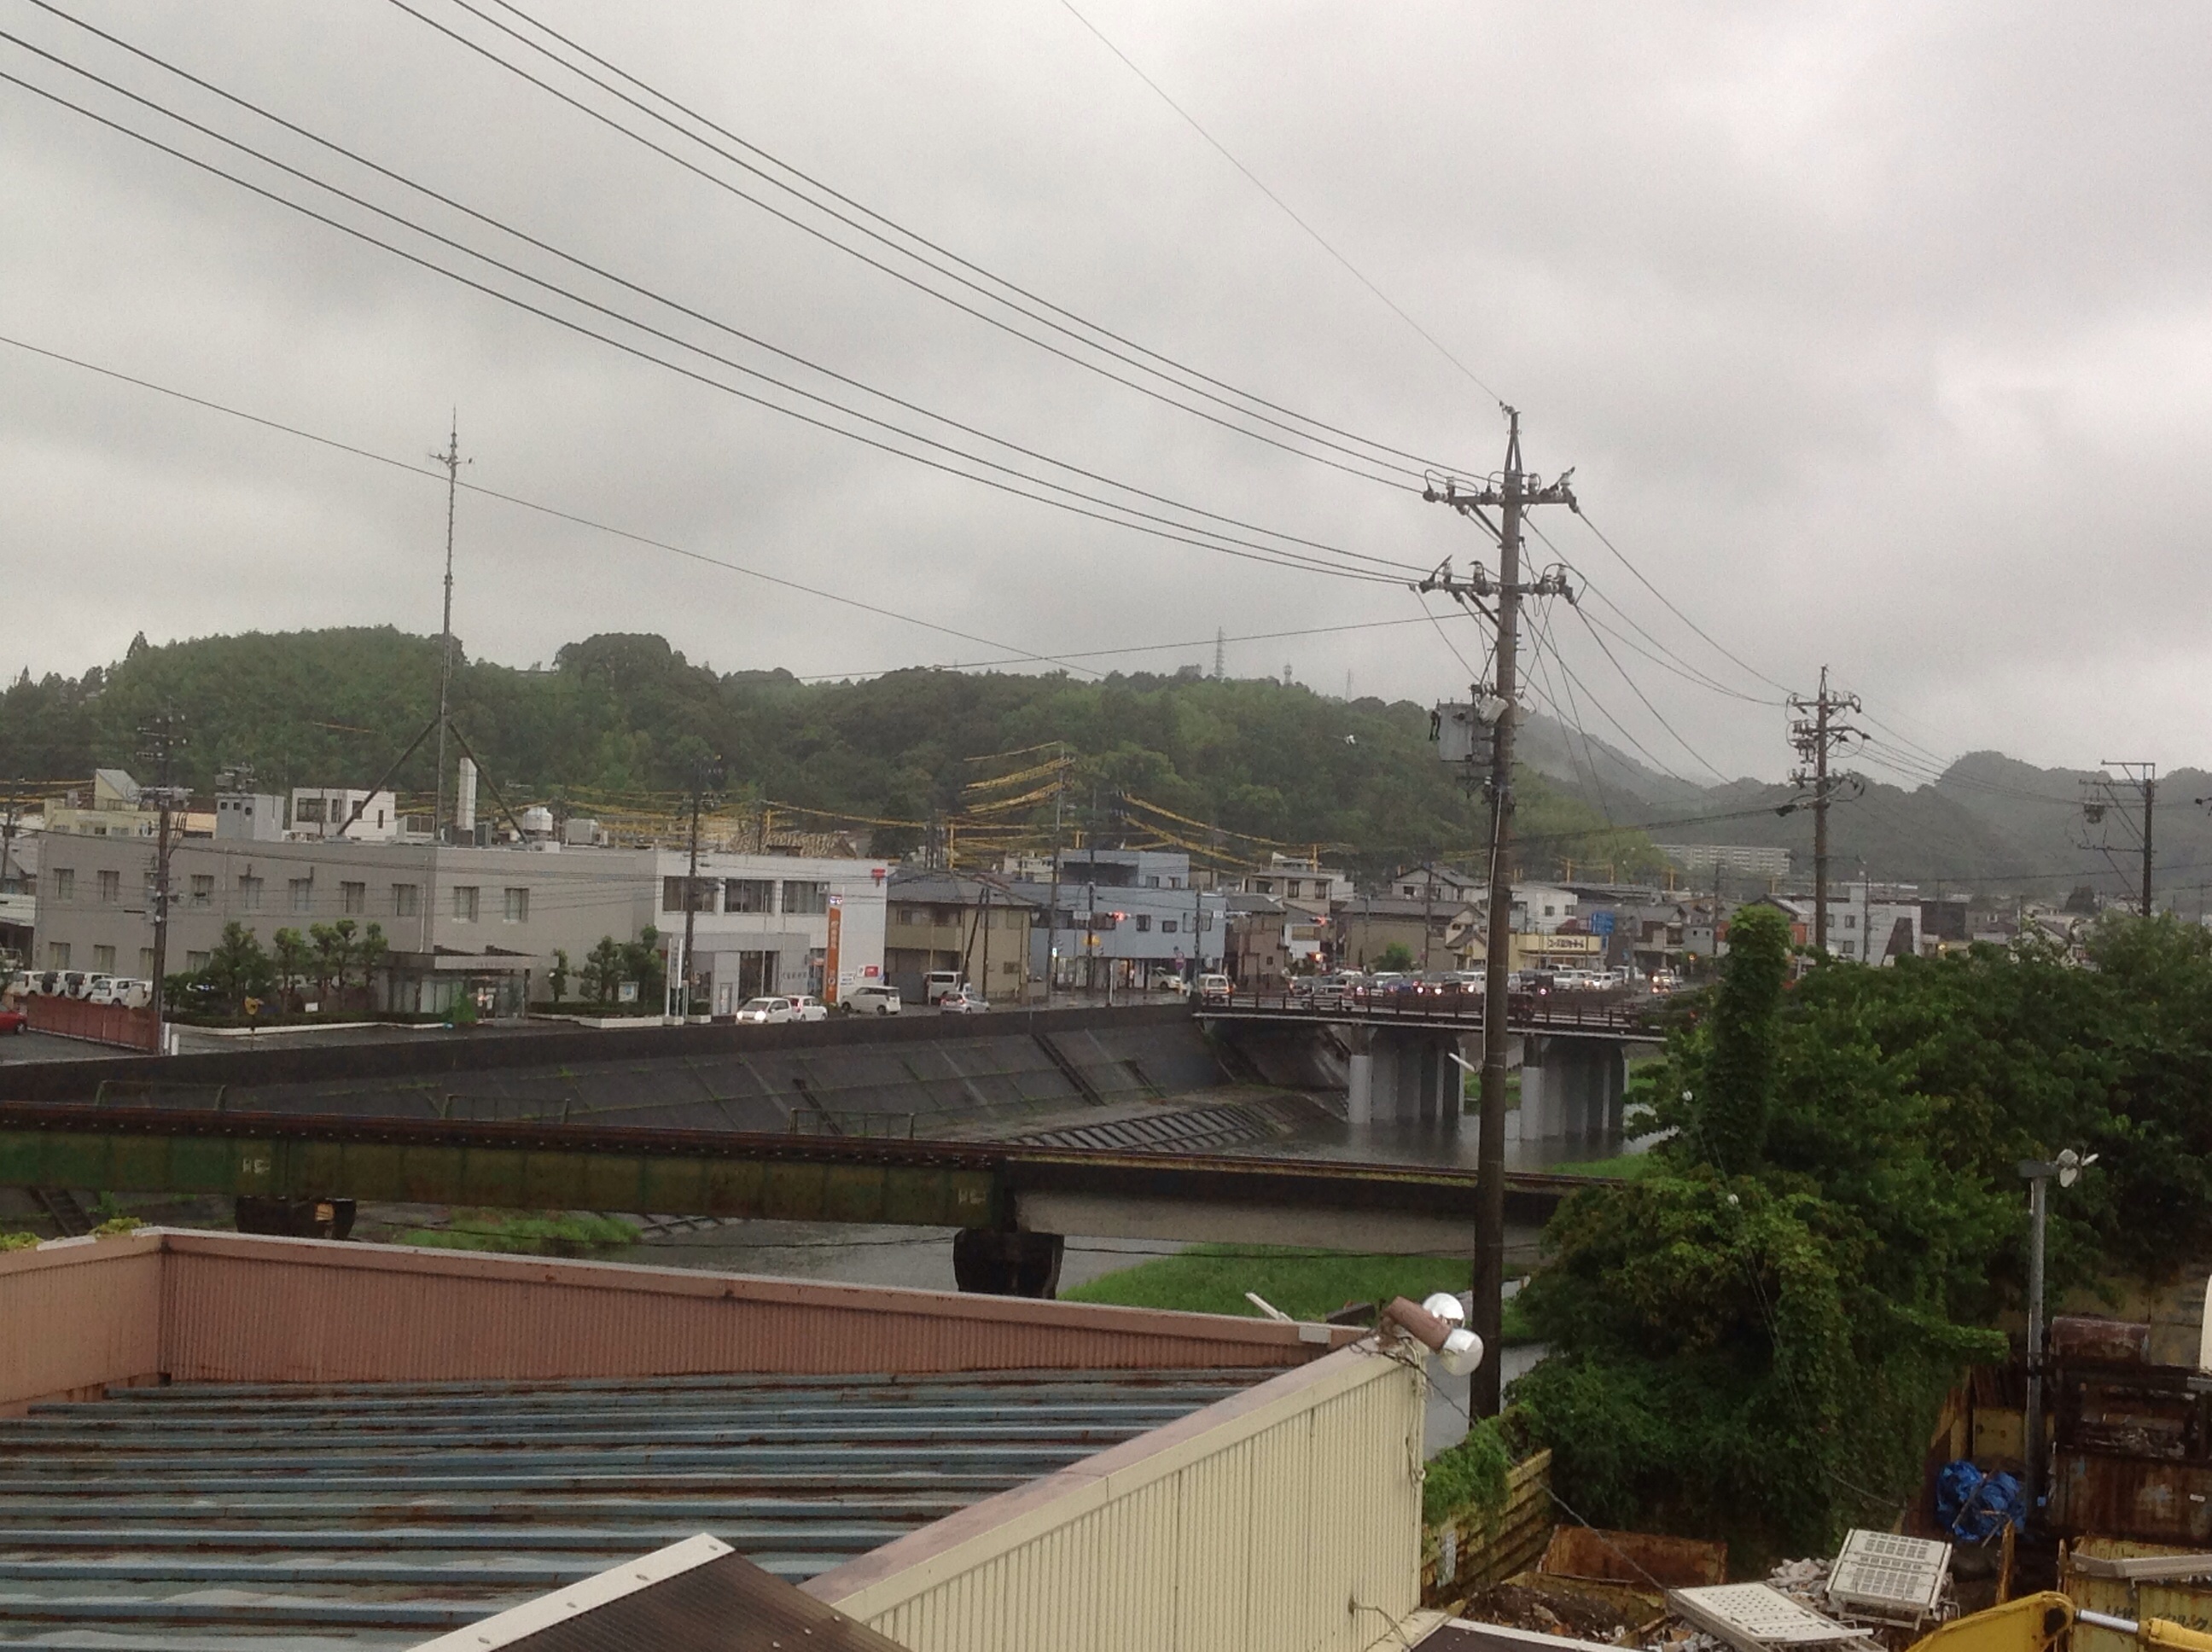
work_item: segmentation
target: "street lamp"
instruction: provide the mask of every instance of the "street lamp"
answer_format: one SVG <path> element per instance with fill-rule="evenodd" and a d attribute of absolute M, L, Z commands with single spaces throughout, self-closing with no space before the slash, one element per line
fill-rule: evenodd
<path fill-rule="evenodd" d="M 2099 1154 L 2084 1155 L 2069 1147 L 2049 1161 L 2021 1161 L 2016 1173 L 2029 1184 L 2031 1223 L 2027 1295 L 2027 1388 L 2025 1422 L 2028 1502 L 2031 1511 L 2040 1506 L 2045 1487 L 2043 1376 L 2045 1328 L 2045 1267 L 2048 1183 L 2055 1177 L 2062 1188 L 2074 1185 L 2082 1170 L 2097 1162 Z"/>

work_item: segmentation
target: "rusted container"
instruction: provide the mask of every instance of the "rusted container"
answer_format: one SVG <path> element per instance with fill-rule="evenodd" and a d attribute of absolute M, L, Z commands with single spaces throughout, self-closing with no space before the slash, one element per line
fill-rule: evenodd
<path fill-rule="evenodd" d="M 1717 1585 L 1727 1581 L 1726 1543 L 1642 1533 L 1609 1531 L 1563 1524 L 1557 1528 L 1537 1570 L 1547 1576 L 1664 1588 Z"/>
<path fill-rule="evenodd" d="M 2142 1366 L 2148 1365 L 2152 1328 L 2148 1324 L 2083 1315 L 2057 1317 L 2051 1321 L 2048 1335 L 2049 1357 L 2062 1364 Z"/>

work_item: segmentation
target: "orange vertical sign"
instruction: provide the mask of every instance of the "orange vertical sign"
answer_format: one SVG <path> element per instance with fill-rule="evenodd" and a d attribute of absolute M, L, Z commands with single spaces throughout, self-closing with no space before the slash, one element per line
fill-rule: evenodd
<path fill-rule="evenodd" d="M 829 897 L 823 990 L 823 1002 L 835 1005 L 839 1000 L 841 935 L 842 926 L 842 896 L 832 893 Z"/>

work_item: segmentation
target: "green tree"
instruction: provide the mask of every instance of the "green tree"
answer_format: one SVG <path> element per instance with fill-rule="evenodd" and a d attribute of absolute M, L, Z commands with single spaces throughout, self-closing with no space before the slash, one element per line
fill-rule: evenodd
<path fill-rule="evenodd" d="M 1402 973 L 1412 969 L 1414 963 L 1413 956 L 1409 947 L 1402 942 L 1393 942 L 1384 948 L 1375 961 L 1375 968 L 1381 971 Z"/>
<path fill-rule="evenodd" d="M 602 938 L 587 956 L 581 974 L 582 987 L 588 999 L 595 1004 L 605 1004 L 613 999 L 622 975 L 622 949 L 610 934 Z"/>
<path fill-rule="evenodd" d="M 312 959 L 317 981 L 319 1004 L 329 1005 L 333 982 L 342 987 L 348 963 L 349 940 L 333 924 L 319 923 L 311 925 L 308 932 L 312 946 Z"/>
<path fill-rule="evenodd" d="M 277 930 L 272 938 L 271 948 L 275 987 L 288 1010 L 295 1007 L 295 990 L 307 968 L 309 948 L 297 928 L 286 927 Z"/>
<path fill-rule="evenodd" d="M 1688 1143 L 1692 1151 L 1724 1173 L 1754 1170 L 1763 1160 L 1773 1094 L 1782 996 L 1790 966 L 1790 935 L 1785 914 L 1773 907 L 1747 906 L 1739 910 L 1729 927 L 1729 952 L 1713 1000 L 1701 1087 L 1693 1091 L 1696 1127 Z"/>
<path fill-rule="evenodd" d="M 234 920 L 226 924 L 200 976 L 212 989 L 217 1006 L 232 1014 L 241 1013 L 246 998 L 265 998 L 273 991 L 275 969 L 256 933 Z"/>
<path fill-rule="evenodd" d="M 380 924 L 372 920 L 366 925 L 358 940 L 353 943 L 353 963 L 359 975 L 365 1003 L 373 1003 L 373 984 L 375 975 L 386 967 L 389 960 L 390 947 Z"/>
<path fill-rule="evenodd" d="M 665 1001 L 666 959 L 656 945 L 659 934 L 655 927 L 647 924 L 635 940 L 623 944 L 619 950 L 619 979 L 637 981 L 639 1005 L 657 1011 Z"/>

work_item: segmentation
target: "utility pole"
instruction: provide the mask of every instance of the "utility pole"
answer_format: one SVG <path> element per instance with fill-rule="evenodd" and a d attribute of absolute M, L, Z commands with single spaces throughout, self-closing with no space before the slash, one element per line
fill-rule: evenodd
<path fill-rule="evenodd" d="M 1829 757 L 1850 738 L 1863 738 L 1863 732 L 1834 720 L 1838 713 L 1862 711 L 1857 696 L 1830 693 L 1827 665 L 1821 667 L 1819 693 L 1813 700 L 1795 695 L 1790 697 L 1790 738 L 1802 764 L 1791 776 L 1792 786 L 1812 786 L 1814 823 L 1814 950 L 1823 957 L 1827 954 L 1828 806 L 1840 777 L 1831 773 Z"/>
<path fill-rule="evenodd" d="M 1064 804 L 1066 780 L 1066 755 L 1064 743 L 1058 751 L 1059 771 L 1054 790 L 1049 910 L 1048 914 L 1044 1006 L 1050 1009 L 1055 981 L 1061 884 L 1061 862 Z"/>
<path fill-rule="evenodd" d="M 1490 908 L 1486 941 L 1486 989 L 1471 1327 L 1492 1351 L 1501 1347 L 1504 1247 L 1504 1132 L 1509 1040 L 1507 1005 L 1510 961 L 1512 759 L 1516 706 L 1517 632 L 1522 598 L 1560 595 L 1573 599 L 1563 568 L 1550 569 L 1532 583 L 1521 580 L 1522 515 L 1529 506 L 1557 503 L 1577 508 L 1565 472 L 1548 485 L 1522 471 L 1518 411 L 1506 408 L 1510 432 L 1503 475 L 1473 492 L 1462 493 L 1449 478 L 1442 489 L 1425 488 L 1424 499 L 1445 504 L 1494 533 L 1499 550 L 1499 575 L 1493 583 L 1477 562 L 1468 580 L 1457 580 L 1446 566 L 1421 583 L 1420 590 L 1444 590 L 1465 608 L 1493 619 L 1496 633 L 1492 737 L 1488 788 L 1491 820 Z M 1502 1400 L 1498 1357 L 1495 1351 L 1472 1374 L 1471 1409 L 1480 1417 L 1498 1415 Z M 1499 513 L 1494 529 L 1485 512 Z M 1494 598 L 1495 610 L 1484 607 L 1483 598 Z"/>
<path fill-rule="evenodd" d="M 1215 644 L 1213 677 L 1218 681 L 1225 677 L 1225 631 L 1224 628 L 1218 627 Z"/>
<path fill-rule="evenodd" d="M 2100 767 L 2122 770 L 2124 782 L 2136 790 L 2140 799 L 2141 881 L 2140 910 L 2148 919 L 2154 911 L 2154 820 L 2157 787 L 2155 765 L 2147 761 L 2100 760 Z M 2091 824 L 2100 823 L 2106 808 L 2118 804 L 2114 781 L 2101 777 L 2082 783 L 2089 794 L 2083 805 L 2085 817 Z"/>
<path fill-rule="evenodd" d="M 684 887 L 684 922 L 680 989 L 682 995 L 679 1013 L 688 1020 L 695 998 L 694 943 L 699 894 L 698 864 L 701 815 L 703 792 L 714 774 L 714 764 L 703 759 L 695 767 L 691 800 L 687 872 Z"/>
<path fill-rule="evenodd" d="M 459 454 L 457 409 L 453 410 L 447 451 L 429 456 L 447 470 L 448 477 L 448 506 L 444 572 L 435 776 L 427 885 L 422 907 L 422 951 L 428 957 L 434 980 L 434 912 L 438 895 L 437 878 L 440 839 L 443 831 L 444 792 L 453 658 L 453 568 L 459 468 L 465 462 Z"/>
<path fill-rule="evenodd" d="M 155 791 L 159 809 L 154 888 L 151 901 L 154 941 L 149 1000 L 156 1040 L 156 1054 L 167 1054 L 162 1020 L 166 1006 L 165 982 L 171 889 L 170 867 L 174 840 L 172 832 L 173 817 L 179 798 L 173 780 L 175 750 L 185 743 L 173 714 L 165 709 L 141 732 L 143 756 L 155 764 L 156 775 Z"/>

